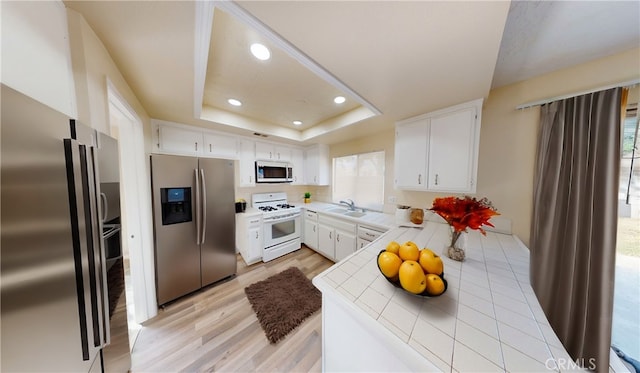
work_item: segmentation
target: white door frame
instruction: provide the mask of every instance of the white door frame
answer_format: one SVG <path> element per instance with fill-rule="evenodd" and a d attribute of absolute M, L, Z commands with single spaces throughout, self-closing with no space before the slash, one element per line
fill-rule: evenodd
<path fill-rule="evenodd" d="M 141 120 L 136 113 L 118 91 L 107 77 L 108 105 L 109 110 L 116 110 L 130 122 L 129 129 L 124 126 L 119 129 L 120 136 L 128 136 L 130 141 L 119 141 L 121 154 L 127 154 L 126 159 L 119 164 L 122 169 L 128 168 L 129 174 L 136 175 L 136 180 L 130 181 L 122 180 L 121 189 L 138 197 L 133 199 L 137 202 L 134 206 L 127 204 L 124 209 L 135 209 L 135 211 L 130 211 L 129 215 L 137 218 L 127 220 L 127 227 L 123 227 L 123 231 L 128 234 L 122 236 L 123 244 L 128 244 L 131 232 L 137 232 L 140 238 L 136 240 L 140 247 L 134 250 L 129 250 L 130 276 L 132 283 L 136 322 L 141 323 L 157 315 L 157 307 L 155 285 L 155 276 L 151 206 L 150 174 L 144 144 L 143 125 Z"/>

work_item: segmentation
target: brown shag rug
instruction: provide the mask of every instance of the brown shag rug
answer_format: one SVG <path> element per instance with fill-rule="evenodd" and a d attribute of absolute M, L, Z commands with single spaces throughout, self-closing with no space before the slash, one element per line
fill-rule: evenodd
<path fill-rule="evenodd" d="M 308 317 L 320 308 L 322 301 L 320 292 L 304 274 L 298 268 L 292 267 L 275 275 L 246 287 L 245 292 L 270 343 L 276 343 L 299 325 Z"/>

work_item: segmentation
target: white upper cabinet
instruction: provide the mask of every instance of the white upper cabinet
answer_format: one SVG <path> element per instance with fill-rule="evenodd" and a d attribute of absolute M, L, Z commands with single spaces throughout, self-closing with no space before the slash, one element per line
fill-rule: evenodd
<path fill-rule="evenodd" d="M 295 148 L 291 148 L 291 161 L 293 173 L 293 178 L 292 185 L 305 185 L 305 178 L 304 155 L 302 149 Z"/>
<path fill-rule="evenodd" d="M 426 187 L 427 169 L 427 142 L 428 118 L 423 118 L 412 122 L 408 122 L 404 125 L 396 127 L 395 156 L 395 184 L 397 188 L 418 189 L 423 189 Z"/>
<path fill-rule="evenodd" d="M 248 187 L 255 186 L 255 142 L 244 138 L 238 142 L 238 156 L 239 160 L 238 165 L 238 174 L 237 185 L 241 187 Z"/>
<path fill-rule="evenodd" d="M 463 193 L 475 193 L 476 189 L 477 170 L 482 103 L 480 99 L 405 120 L 396 124 L 395 161 L 395 187 L 401 189 Z"/>
<path fill-rule="evenodd" d="M 201 131 L 194 131 L 182 128 L 164 125 L 160 125 L 158 129 L 158 141 L 157 145 L 160 152 L 165 153 L 187 155 L 203 155 L 203 135 Z"/>
<path fill-rule="evenodd" d="M 304 168 L 306 175 L 305 183 L 308 185 L 329 185 L 330 179 L 330 167 L 328 146 L 323 144 L 316 144 L 305 149 L 305 153 Z"/>
<path fill-rule="evenodd" d="M 236 136 L 185 125 L 153 119 L 151 124 L 154 131 L 154 152 L 159 153 L 230 159 L 238 159 L 238 141 Z"/>
<path fill-rule="evenodd" d="M 210 157 L 234 159 L 238 157 L 237 142 L 235 137 L 220 134 L 204 133 L 204 155 Z"/>
<path fill-rule="evenodd" d="M 272 143 L 256 142 L 256 159 L 261 160 L 267 160 L 280 161 L 287 162 L 291 160 L 291 150 L 289 147 L 276 145 Z"/>
<path fill-rule="evenodd" d="M 467 107 L 431 118 L 428 155 L 429 165 L 428 189 L 433 191 L 466 192 L 475 192 L 475 181 L 477 173 L 477 160 L 479 137 L 479 122 L 476 118 L 476 107 Z"/>

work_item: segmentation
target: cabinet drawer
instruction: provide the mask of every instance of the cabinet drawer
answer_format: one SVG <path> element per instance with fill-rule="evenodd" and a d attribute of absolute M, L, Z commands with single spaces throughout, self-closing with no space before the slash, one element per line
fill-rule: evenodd
<path fill-rule="evenodd" d="M 357 232 L 359 237 L 366 240 L 371 241 L 373 241 L 385 232 L 383 232 L 379 231 L 366 226 L 358 225 Z"/>
<path fill-rule="evenodd" d="M 305 212 L 305 219 L 310 219 L 308 220 L 316 222 L 318 221 L 318 217 L 316 212 L 315 211 L 311 211 L 307 210 Z"/>

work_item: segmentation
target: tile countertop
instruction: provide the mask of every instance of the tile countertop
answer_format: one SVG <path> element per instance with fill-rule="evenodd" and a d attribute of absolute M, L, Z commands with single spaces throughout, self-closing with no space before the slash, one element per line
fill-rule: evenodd
<path fill-rule="evenodd" d="M 443 251 L 448 237 L 448 225 L 428 221 L 423 228 L 396 227 L 390 230 L 366 247 L 356 252 L 312 279 L 315 286 L 341 303 L 357 319 L 370 318 L 362 323 L 378 329 L 376 335 L 387 335 L 385 342 L 393 345 L 394 349 L 412 349 L 438 369 L 446 372 L 487 371 L 553 371 L 564 362 L 572 360 L 550 326 L 529 284 L 529 251 L 516 236 L 489 232 L 484 237 L 477 231 L 469 232 L 467 258 L 462 264 L 443 256 L 445 278 L 448 282 L 448 290 L 439 297 L 425 298 L 409 294 L 387 282 L 377 268 L 377 254 L 392 240 L 402 243 L 410 240 L 422 247 L 429 247 L 437 253 Z"/>
<path fill-rule="evenodd" d="M 343 214 L 327 212 L 326 210 L 338 207 L 346 207 L 343 205 L 339 205 L 321 202 L 313 202 L 306 204 L 299 204 L 300 207 L 309 210 L 322 213 L 360 224 L 370 226 L 374 228 L 379 228 L 385 231 L 397 227 L 394 215 L 373 211 L 367 210 L 365 215 L 357 218 L 344 215 Z"/>

